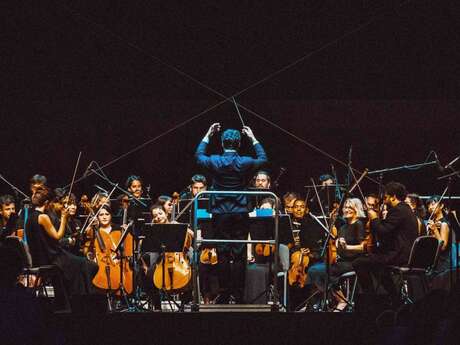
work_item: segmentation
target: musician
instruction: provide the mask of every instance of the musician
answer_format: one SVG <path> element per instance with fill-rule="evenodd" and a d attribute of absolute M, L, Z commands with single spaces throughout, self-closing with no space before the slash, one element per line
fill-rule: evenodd
<path fill-rule="evenodd" d="M 244 190 L 247 183 L 245 179 L 248 173 L 257 169 L 267 162 L 267 157 L 263 148 L 249 127 L 244 126 L 242 132 L 251 141 L 257 157 L 240 156 L 238 152 L 241 142 L 241 135 L 239 131 L 234 129 L 228 129 L 221 135 L 221 142 L 224 152 L 220 155 L 207 155 L 206 151 L 211 137 L 220 130 L 220 123 L 213 123 L 197 148 L 195 155 L 198 165 L 209 170 L 213 177 L 212 189 L 230 191 Z M 249 223 L 248 212 L 248 198 L 243 195 L 226 195 L 224 196 L 213 196 L 211 200 L 212 224 L 216 237 L 220 239 L 234 239 L 247 240 Z M 227 303 L 232 295 L 238 303 L 243 299 L 244 276 L 246 261 L 246 250 L 244 245 L 234 245 L 224 244 L 217 247 L 219 262 L 219 281 L 221 297 L 217 302 Z"/>
<path fill-rule="evenodd" d="M 10 195 L 2 195 L 0 198 L 0 242 L 8 236 L 12 235 L 17 228 L 17 219 L 15 206 L 15 202 L 14 198 Z"/>
<path fill-rule="evenodd" d="M 299 198 L 294 201 L 291 215 L 293 228 L 294 245 L 291 248 L 291 256 L 296 251 L 300 250 L 303 254 L 309 257 L 308 267 L 306 272 L 308 278 L 314 270 L 324 270 L 324 264 L 321 259 L 321 251 L 325 236 L 324 230 L 322 230 L 317 222 L 312 217 L 308 206 L 304 199 Z M 297 284 L 290 286 L 289 290 L 290 310 L 296 310 L 301 301 L 307 298 L 311 291 L 311 279 L 307 278 L 307 285 L 303 288 Z M 294 263 L 292 261 L 289 266 L 292 268 Z"/>
<path fill-rule="evenodd" d="M 29 183 L 31 193 L 33 194 L 38 188 L 46 186 L 47 180 L 48 179 L 44 176 L 39 174 L 35 174 L 30 178 Z"/>
<path fill-rule="evenodd" d="M 333 246 L 337 253 L 337 259 L 331 264 L 330 269 L 329 283 L 334 286 L 338 281 L 338 277 L 347 272 L 353 271 L 352 263 L 354 259 L 365 254 L 367 245 L 365 226 L 361 219 L 365 218 L 364 208 L 360 199 L 356 198 L 350 198 L 345 201 L 342 212 L 346 223 L 341 226 L 337 229 L 334 224 L 332 232 L 337 238 L 334 242 L 328 245 Z M 325 288 L 327 271 L 325 266 L 321 266 L 316 269 L 309 272 L 311 280 L 315 283 L 318 290 L 324 292 Z M 334 311 L 343 311 L 347 306 L 343 292 L 335 285 L 332 290 L 332 295 L 335 299 L 337 303 Z"/>
<path fill-rule="evenodd" d="M 439 241 L 443 242 L 442 246 L 441 246 L 436 270 L 440 272 L 450 269 L 451 237 L 450 232 L 450 225 L 448 220 L 444 213 L 444 205 L 441 198 L 438 196 L 431 196 L 426 203 L 429 214 L 433 214 L 427 222 L 427 228 L 429 235 L 435 237 Z"/>
<path fill-rule="evenodd" d="M 417 217 L 418 227 L 418 235 L 421 236 L 425 234 L 426 232 L 424 221 L 426 214 L 426 208 L 425 208 L 421 199 L 418 194 L 412 193 L 411 193 L 406 196 L 405 202 L 409 205 L 416 216 Z"/>
<path fill-rule="evenodd" d="M 141 231 L 142 225 L 138 220 L 144 218 L 143 213 L 149 211 L 150 202 L 150 198 L 143 198 L 144 191 L 143 186 L 143 182 L 140 176 L 136 175 L 129 175 L 125 183 L 126 190 L 132 195 L 122 195 L 121 200 L 120 207 L 116 215 L 118 217 L 123 220 L 123 216 L 126 212 L 127 220 L 134 220 L 133 230 L 136 234 Z"/>
<path fill-rule="evenodd" d="M 319 176 L 319 184 L 322 186 L 318 189 L 319 201 L 318 203 L 318 197 L 315 193 L 308 201 L 308 203 L 311 207 L 312 212 L 317 214 L 321 213 L 321 207 L 318 206 L 320 202 L 326 215 L 329 215 L 339 203 L 339 188 L 335 185 L 336 181 L 334 177 L 328 174 L 323 174 Z"/>
<path fill-rule="evenodd" d="M 284 210 L 286 214 L 292 214 L 292 210 L 293 206 L 295 200 L 300 199 L 300 195 L 298 193 L 294 192 L 288 192 L 283 195 L 283 200 Z"/>
<path fill-rule="evenodd" d="M 64 236 L 68 217 L 68 211 L 64 207 L 61 211 L 61 216 L 59 228 L 55 228 L 50 218 L 46 213 L 49 203 L 53 197 L 48 187 L 38 187 L 32 196 L 32 204 L 34 207 L 27 221 L 26 228 L 29 247 L 33 266 L 49 265 L 52 264 L 57 266 L 62 271 L 64 279 L 64 283 L 70 295 L 78 295 L 87 294 L 92 292 L 92 277 L 97 273 L 97 266 L 85 259 L 76 256 L 63 249 L 59 244 L 59 240 Z"/>
<path fill-rule="evenodd" d="M 411 209 L 404 201 L 407 194 L 405 186 L 397 182 L 391 182 L 384 186 L 384 202 L 388 208 L 388 213 L 386 219 L 380 220 L 376 210 L 368 208 L 368 216 L 370 220 L 370 226 L 372 234 L 377 236 L 379 240 L 379 245 L 374 251 L 366 257 L 360 257 L 354 260 L 352 264 L 357 276 L 358 281 L 364 293 L 369 294 L 375 293 L 372 282 L 371 275 L 381 276 L 381 283 L 388 293 L 393 302 L 397 302 L 398 293 L 391 279 L 389 272 L 385 269 L 387 265 L 401 265 L 407 263 L 412 245 L 416 238 L 418 233 L 418 227 L 417 220 Z"/>
<path fill-rule="evenodd" d="M 265 189 L 267 190 L 271 188 L 271 180 L 270 176 L 267 171 L 261 170 L 255 173 L 253 180 L 253 187 L 257 188 L 258 189 Z"/>
<path fill-rule="evenodd" d="M 205 176 L 200 174 L 196 174 L 192 176 L 190 185 L 180 194 L 180 199 L 193 199 L 199 192 L 204 191 L 207 189 L 207 181 Z"/>
<path fill-rule="evenodd" d="M 168 220 L 172 220 L 171 219 L 173 208 L 173 206 L 172 197 L 165 195 L 161 195 L 157 198 L 156 203 L 162 206 L 167 216 Z"/>

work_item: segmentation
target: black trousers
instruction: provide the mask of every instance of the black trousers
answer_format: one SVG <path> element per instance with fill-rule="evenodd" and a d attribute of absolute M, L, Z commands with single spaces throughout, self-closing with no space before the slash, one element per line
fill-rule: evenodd
<path fill-rule="evenodd" d="M 223 243 L 217 245 L 218 263 L 219 294 L 226 296 L 232 295 L 238 303 L 242 302 L 244 291 L 244 287 L 246 263 L 247 257 L 245 244 L 235 244 Z M 247 240 L 249 225 L 249 218 L 247 213 L 229 213 L 225 214 L 213 214 L 212 223 L 214 238 L 219 239 L 242 240 Z"/>
<path fill-rule="evenodd" d="M 363 293 L 368 294 L 375 294 L 376 290 L 373 284 L 372 276 L 374 276 L 379 284 L 381 284 L 392 298 L 397 298 L 398 292 L 392 279 L 390 271 L 386 268 L 388 264 L 378 255 L 371 255 L 357 258 L 352 263 L 353 268 L 356 272 L 358 281 Z"/>

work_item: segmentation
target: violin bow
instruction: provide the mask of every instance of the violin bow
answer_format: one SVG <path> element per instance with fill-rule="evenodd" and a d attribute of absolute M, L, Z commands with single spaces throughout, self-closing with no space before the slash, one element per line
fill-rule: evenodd
<path fill-rule="evenodd" d="M 439 200 L 437 201 L 435 206 L 433 210 L 430 215 L 429 219 L 427 220 L 427 224 L 431 221 L 434 214 L 440 203 L 441 203 L 445 196 L 447 192 L 448 188 L 448 185 L 444 190 Z M 427 232 L 428 234 L 428 230 L 427 228 Z"/>
<path fill-rule="evenodd" d="M 72 190 L 76 175 L 76 173 L 78 169 L 81 156 L 82 152 L 80 151 L 78 156 L 74 170 L 73 175 L 70 186 L 68 194 L 66 200 L 67 200 L 65 204 L 65 208 L 67 208 L 70 197 Z"/>
<path fill-rule="evenodd" d="M 84 224 L 80 233 L 80 235 L 84 233 L 87 229 L 88 228 L 93 224 L 96 219 L 102 208 L 101 206 L 93 216 L 88 216 Z M 110 192 L 108 196 L 108 200 L 110 200 L 110 198 L 113 193 L 118 186 L 118 183 L 117 183 Z M 90 217 L 91 219 L 91 221 L 87 224 Z"/>

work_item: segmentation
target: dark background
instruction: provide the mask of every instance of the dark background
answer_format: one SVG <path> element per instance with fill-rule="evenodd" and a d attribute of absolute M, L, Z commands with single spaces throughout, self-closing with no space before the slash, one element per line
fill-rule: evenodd
<path fill-rule="evenodd" d="M 3 98 L 1 104 L 1 174 L 26 191 L 28 178 L 35 173 L 47 175 L 51 186 L 63 186 L 70 182 L 78 152 L 83 151 L 78 177 L 93 159 L 103 165 L 222 101 L 222 97 L 192 80 L 196 79 L 227 96 L 246 90 L 237 96 L 238 102 L 272 122 L 343 161 L 347 162 L 349 147 L 353 146 L 352 162 L 355 168 L 372 170 L 426 161 L 430 149 L 436 151 L 443 165 L 460 153 L 458 117 L 459 109 L 459 11 L 454 1 L 299 1 L 271 6 L 261 1 L 218 2 L 204 1 L 178 5 L 171 2 L 132 1 L 61 1 L 44 0 L 35 2 L 7 2 L 0 6 L 6 28 L 1 33 Z M 241 126 L 233 105 L 227 101 L 103 169 L 113 180 L 122 183 L 130 173 L 140 174 L 152 188 L 152 196 L 180 190 L 189 183 L 190 176 L 198 171 L 193 159 L 193 152 L 210 124 L 220 121 L 225 128 Z M 270 161 L 268 168 L 276 176 L 281 166 L 288 169 L 281 181 L 281 190 L 293 189 L 300 191 L 310 178 L 329 171 L 333 162 L 342 183 L 347 172 L 343 166 L 242 108 L 243 118 L 266 148 Z M 412 190 L 422 194 L 441 193 L 445 184 L 436 180 L 442 174 L 435 167 L 387 174 L 385 180 L 401 180 Z M 93 190 L 93 184 L 107 185 L 93 176 L 75 186 L 77 192 Z M 254 87 L 250 86 L 301 58 L 305 59 Z M 11 193 L 11 189 L 1 181 L 0 193 Z M 366 190 L 377 190 L 376 184 L 365 182 Z M 242 152 L 252 152 L 246 142 Z M 173 66 L 191 77 L 177 72 Z"/>

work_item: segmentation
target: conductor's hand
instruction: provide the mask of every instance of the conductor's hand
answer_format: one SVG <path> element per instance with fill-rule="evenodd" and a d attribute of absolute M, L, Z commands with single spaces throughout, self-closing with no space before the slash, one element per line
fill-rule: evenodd
<path fill-rule="evenodd" d="M 250 127 L 246 126 L 243 126 L 242 133 L 246 135 L 253 143 L 257 142 L 257 140 L 254 135 Z"/>
<path fill-rule="evenodd" d="M 221 130 L 221 126 L 220 123 L 213 123 L 209 128 L 206 134 L 206 137 L 210 137 L 214 135 L 215 133 L 220 131 Z"/>

